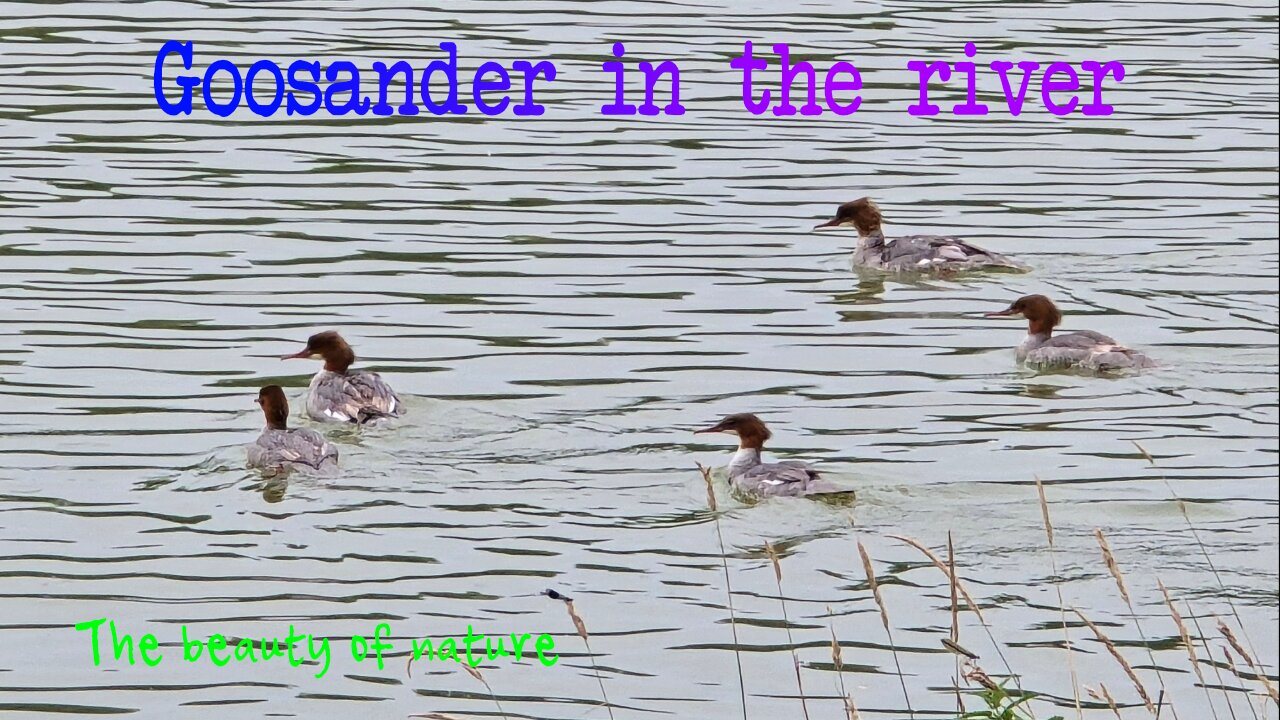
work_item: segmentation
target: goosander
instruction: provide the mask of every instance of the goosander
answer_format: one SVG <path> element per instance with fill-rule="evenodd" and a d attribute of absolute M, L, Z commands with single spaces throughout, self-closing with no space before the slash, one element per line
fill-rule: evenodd
<path fill-rule="evenodd" d="M 1024 272 L 1029 270 L 1028 266 L 997 253 L 988 251 L 953 237 L 925 235 L 905 236 L 886 241 L 881 228 L 882 216 L 879 207 L 870 199 L 864 197 L 839 206 L 835 218 L 814 228 L 816 230 L 838 229 L 852 227 L 858 231 L 859 241 L 853 255 L 853 264 L 858 267 L 895 272 L 926 272 L 942 274 L 985 269 Z"/>
<path fill-rule="evenodd" d="M 302 465 L 319 471 L 337 468 L 338 450 L 319 433 L 311 429 L 287 427 L 288 403 L 283 391 L 278 385 L 269 385 L 262 388 L 256 401 L 261 407 L 266 420 L 266 426 L 255 442 L 247 447 L 248 466 L 263 469 L 287 469 Z"/>
<path fill-rule="evenodd" d="M 761 454 L 765 441 L 771 438 L 771 433 L 757 416 L 747 413 L 728 415 L 716 425 L 695 431 L 694 434 L 722 432 L 738 435 L 740 444 L 728 467 L 729 483 L 739 491 L 760 496 L 802 496 L 846 492 L 821 479 L 818 472 L 806 463 L 795 461 L 784 461 L 776 463 L 762 463 Z"/>
<path fill-rule="evenodd" d="M 369 371 L 348 369 L 355 360 L 354 351 L 336 331 L 327 331 L 311 335 L 304 350 L 281 359 L 322 357 L 325 365 L 311 380 L 306 404 L 307 414 L 315 420 L 325 422 L 342 422 L 362 424 L 379 418 L 400 416 L 403 412 L 400 400 L 391 388 L 378 374 Z"/>
<path fill-rule="evenodd" d="M 1028 334 L 1017 349 L 1017 360 L 1040 369 L 1075 369 L 1103 372 L 1107 371 L 1156 367 L 1157 363 L 1148 356 L 1120 344 L 1111 337 L 1092 331 L 1080 331 L 1054 336 L 1052 330 L 1062 322 L 1062 313 L 1048 297 L 1038 294 L 1021 297 L 1004 310 L 985 314 L 989 317 L 1022 316 L 1028 321 Z"/>

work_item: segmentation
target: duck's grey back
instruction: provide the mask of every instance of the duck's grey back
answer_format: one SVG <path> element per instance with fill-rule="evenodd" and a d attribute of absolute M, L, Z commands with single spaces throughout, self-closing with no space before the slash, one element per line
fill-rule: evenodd
<path fill-rule="evenodd" d="M 797 461 L 783 461 L 778 463 L 758 464 L 731 476 L 730 481 L 738 490 L 759 496 L 802 496 L 826 493 L 841 492 L 838 488 L 821 479 L 820 474 L 810 465 Z"/>
<path fill-rule="evenodd" d="M 1042 340 L 1030 336 L 1018 349 L 1019 359 L 1031 365 L 1047 369 L 1072 367 L 1095 371 L 1149 368 L 1157 365 L 1149 356 L 1119 344 L 1115 339 L 1094 331 L 1084 330 L 1056 335 Z"/>
<path fill-rule="evenodd" d="M 1027 266 L 998 253 L 986 250 L 955 237 L 930 235 L 917 235 L 896 238 L 883 247 L 882 262 L 886 269 L 905 271 L 957 271 L 987 268 L 1000 268 L 1025 271 Z"/>
<path fill-rule="evenodd" d="M 377 373 L 360 370 L 351 370 L 341 374 L 322 369 L 314 376 L 309 389 L 306 406 L 308 415 L 317 421 L 362 423 L 378 417 L 399 417 L 403 411 L 399 398 L 385 381 Z"/>
<path fill-rule="evenodd" d="M 853 254 L 854 267 L 863 267 L 893 272 L 912 272 L 941 273 L 988 269 L 1003 269 L 1025 272 L 1029 267 L 998 253 L 988 251 L 958 238 L 947 236 L 925 235 L 903 236 L 888 241 L 877 231 L 861 238 Z"/>
<path fill-rule="evenodd" d="M 305 466 L 319 470 L 337 466 L 338 450 L 318 432 L 305 428 L 280 429 L 274 428 L 266 428 L 252 445 L 247 446 L 248 463 L 251 467 L 262 468 L 277 468 L 287 466 Z"/>

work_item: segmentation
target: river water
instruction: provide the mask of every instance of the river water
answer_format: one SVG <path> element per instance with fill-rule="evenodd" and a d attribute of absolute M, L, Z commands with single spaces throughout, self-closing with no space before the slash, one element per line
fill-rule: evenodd
<path fill-rule="evenodd" d="M 790 651 L 797 652 L 810 718 L 842 718 L 840 681 L 866 718 L 954 717 L 956 657 L 939 642 L 951 631 L 951 590 L 944 574 L 893 535 L 913 537 L 942 555 L 951 536 L 959 574 L 984 614 L 960 613 L 959 641 L 989 674 L 1042 695 L 1035 716 L 1075 715 L 1070 669 L 1091 689 L 1105 683 L 1127 717 L 1146 716 L 1121 668 L 1073 614 L 1068 664 L 1057 591 L 1112 638 L 1154 696 L 1162 683 L 1182 720 L 1261 716 L 1260 685 L 1215 628 L 1224 618 L 1275 678 L 1277 657 L 1277 29 L 1273 2 L 986 2 L 580 2 L 337 3 L 277 1 L 258 3 L 0 3 L 0 709 L 20 715 L 133 713 L 142 717 L 452 717 L 603 718 L 602 684 L 617 717 L 736 718 L 742 716 L 724 565 L 728 568 L 749 717 L 802 717 Z M 538 91 L 544 117 L 231 117 L 163 115 L 151 92 L 154 53 L 166 39 L 194 40 L 200 69 L 215 57 L 414 62 L 419 67 L 453 39 L 466 69 L 482 60 L 553 59 L 560 75 Z M 402 393 L 409 414 L 393 427 L 328 431 L 342 453 L 341 475 L 268 481 L 244 468 L 243 447 L 261 428 L 255 389 L 282 383 L 297 409 L 315 363 L 275 359 L 334 327 Z M 990 60 L 1122 60 L 1129 75 L 1107 95 L 1115 116 L 1055 118 L 1039 108 L 1035 86 L 1023 116 L 911 118 L 911 58 L 959 60 L 966 39 Z M 873 195 L 896 232 L 955 232 L 1031 262 L 1034 273 L 923 282 L 858 277 L 848 267 L 849 235 L 807 232 L 841 201 Z M 744 410 L 770 423 L 776 456 L 811 460 L 857 493 L 856 503 L 745 502 L 718 484 L 720 514 L 710 514 L 696 463 L 724 465 L 733 440 L 689 431 Z M 784 43 L 816 65 L 855 61 L 865 80 L 863 108 L 850 117 L 755 117 L 742 110 L 738 74 L 726 65 L 747 40 Z M 1100 330 L 1159 357 L 1164 367 L 1138 377 L 1029 376 L 1013 366 L 1021 325 L 980 317 L 1032 291 L 1056 297 L 1071 327 Z M 685 116 L 605 118 L 612 80 L 599 69 L 618 40 L 631 60 L 678 60 Z M 485 662 L 481 682 L 448 661 L 406 663 L 411 638 L 464 635 L 469 624 L 483 634 L 552 634 L 559 662 Z M 180 636 L 283 637 L 289 627 L 333 641 L 328 672 L 318 664 L 184 662 Z M 88 632 L 70 626 L 99 618 L 160 641 L 160 665 L 92 659 Z M 1209 693 L 1200 688 L 1156 584 L 1166 585 L 1195 636 Z M 352 658 L 349 640 L 383 622 L 393 636 L 385 667 Z M 1093 530 L 1105 532 L 1133 597 L 1136 625 L 1102 560 Z M 893 636 L 888 640 L 857 553 L 859 541 L 873 560 Z M 538 594 L 548 587 L 571 596 L 591 635 L 589 654 L 561 603 Z M 1057 534 L 1049 556 L 1034 478 L 1042 479 Z M 786 620 L 764 543 L 781 552 Z M 843 673 L 831 664 L 831 632 L 843 645 Z M 987 101 L 1000 98 L 989 72 L 978 81 Z M 1083 694 L 1088 718 L 1106 706 Z"/>

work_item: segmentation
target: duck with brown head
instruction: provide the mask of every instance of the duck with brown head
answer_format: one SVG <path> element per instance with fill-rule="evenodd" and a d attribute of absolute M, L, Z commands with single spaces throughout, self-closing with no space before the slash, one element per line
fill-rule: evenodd
<path fill-rule="evenodd" d="M 246 448 L 249 467 L 275 471 L 304 467 L 316 470 L 329 470 L 337 468 L 338 450 L 319 433 L 308 428 L 288 428 L 288 401 L 282 389 L 274 384 L 262 388 L 256 401 L 261 406 L 267 425 L 255 442 Z"/>
<path fill-rule="evenodd" d="M 1017 361 L 1038 369 L 1066 369 L 1100 372 L 1156 367 L 1156 363 L 1150 357 L 1120 344 L 1111 337 L 1090 330 L 1054 335 L 1054 330 L 1062 321 L 1062 313 L 1048 297 L 1038 294 L 1020 297 L 1004 310 L 987 313 L 986 317 L 1022 317 L 1028 321 L 1028 334 L 1016 350 Z"/>
<path fill-rule="evenodd" d="M 310 336 L 304 349 L 282 359 L 307 358 L 323 358 L 324 366 L 311 380 L 306 404 L 307 414 L 316 421 L 363 424 L 376 419 L 400 416 L 403 412 L 401 401 L 391 388 L 376 372 L 350 369 L 356 358 L 351 346 L 335 331 L 326 331 Z"/>
<path fill-rule="evenodd" d="M 855 229 L 860 237 L 852 257 L 855 267 L 892 272 L 947 274 L 976 270 L 998 270 L 1024 272 L 1028 270 L 1027 266 L 998 253 L 986 250 L 954 237 L 925 235 L 903 236 L 887 241 L 882 230 L 883 217 L 879 208 L 870 198 L 865 197 L 842 204 L 832 219 L 814 228 L 818 230 Z"/>
<path fill-rule="evenodd" d="M 773 436 L 765 424 L 754 414 L 742 413 L 727 416 L 715 425 L 694 431 L 694 434 L 725 432 L 739 437 L 739 448 L 727 468 L 730 483 L 736 490 L 756 496 L 806 496 L 847 492 L 821 479 L 818 472 L 808 464 L 796 461 L 784 461 L 776 463 L 763 463 L 761 455 L 765 442 Z"/>

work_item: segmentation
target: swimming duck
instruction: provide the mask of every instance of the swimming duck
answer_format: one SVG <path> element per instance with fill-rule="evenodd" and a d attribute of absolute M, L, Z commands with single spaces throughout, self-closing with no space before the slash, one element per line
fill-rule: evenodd
<path fill-rule="evenodd" d="M 879 207 L 870 199 L 865 197 L 840 205 L 834 218 L 816 227 L 815 230 L 834 229 L 852 227 L 858 231 L 859 241 L 853 255 L 853 264 L 857 267 L 896 272 L 916 272 L 951 273 L 971 270 L 994 269 L 1024 272 L 1028 270 L 1028 266 L 997 253 L 985 250 L 954 237 L 925 235 L 905 236 L 886 241 L 881 228 L 882 216 Z"/>
<path fill-rule="evenodd" d="M 1017 349 L 1017 361 L 1042 369 L 1077 369 L 1102 372 L 1114 370 L 1149 368 L 1158 365 L 1150 357 L 1120 344 L 1111 337 L 1087 330 L 1053 336 L 1053 329 L 1062 322 L 1062 313 L 1048 297 L 1037 294 L 1020 297 L 1004 310 L 985 314 L 989 317 L 1022 316 L 1028 321 L 1028 334 Z"/>
<path fill-rule="evenodd" d="M 325 365 L 311 380 L 306 404 L 307 414 L 315 420 L 325 422 L 344 422 L 362 424 L 374 419 L 400 416 L 403 412 L 400 400 L 387 383 L 377 373 L 361 370 L 351 370 L 350 366 L 355 360 L 354 351 L 336 331 L 325 331 L 311 336 L 303 350 L 282 359 L 321 357 Z"/>
<path fill-rule="evenodd" d="M 714 426 L 698 430 L 693 434 L 724 432 L 739 436 L 739 448 L 728 466 L 729 483 L 739 491 L 760 496 L 801 496 L 845 492 L 821 479 L 819 473 L 808 464 L 797 461 L 784 461 L 776 463 L 762 463 L 761 452 L 766 441 L 771 438 L 771 433 L 763 422 L 754 414 L 742 413 L 727 416 Z"/>
<path fill-rule="evenodd" d="M 266 420 L 266 426 L 255 442 L 247 447 L 248 466 L 263 469 L 286 469 L 304 465 L 317 471 L 337 468 L 338 450 L 319 433 L 311 429 L 287 427 L 288 403 L 282 388 L 276 385 L 269 385 L 262 388 L 256 401 L 261 407 Z"/>

